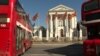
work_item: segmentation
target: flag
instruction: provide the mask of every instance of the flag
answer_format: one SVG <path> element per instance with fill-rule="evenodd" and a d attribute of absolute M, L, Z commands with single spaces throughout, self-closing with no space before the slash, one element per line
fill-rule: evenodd
<path fill-rule="evenodd" d="M 37 13 L 33 16 L 32 20 L 33 19 L 34 22 L 38 17 L 40 15 Z"/>
<path fill-rule="evenodd" d="M 27 18 L 29 19 L 29 14 L 27 14 L 26 17 Z"/>

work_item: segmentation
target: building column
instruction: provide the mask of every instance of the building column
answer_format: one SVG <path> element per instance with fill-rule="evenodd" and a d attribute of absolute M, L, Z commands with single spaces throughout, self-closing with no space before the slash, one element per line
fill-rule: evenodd
<path fill-rule="evenodd" d="M 42 30 L 40 28 L 39 35 L 39 39 L 41 42 L 42 38 Z"/>
<path fill-rule="evenodd" d="M 73 39 L 72 40 L 73 36 L 73 30 L 71 28 L 69 31 L 69 40 L 72 41 Z"/>
<path fill-rule="evenodd" d="M 54 37 L 53 36 L 53 22 L 52 13 L 50 16 L 50 38 Z"/>
<path fill-rule="evenodd" d="M 49 40 L 49 30 L 47 28 L 46 36 L 46 40 Z"/>
<path fill-rule="evenodd" d="M 74 19 L 75 23 L 74 22 L 74 27 L 77 28 L 77 17 L 75 15 Z"/>
<path fill-rule="evenodd" d="M 80 28 L 79 35 L 79 40 L 82 40 L 82 30 Z"/>
<path fill-rule="evenodd" d="M 66 37 L 68 40 L 70 36 L 70 32 L 69 23 L 68 19 L 69 21 L 68 17 L 68 15 L 65 20 L 66 32 Z"/>
<path fill-rule="evenodd" d="M 58 30 L 57 32 L 58 29 L 56 27 L 55 32 L 55 37 L 59 36 L 58 35 Z"/>
<path fill-rule="evenodd" d="M 58 37 L 58 20 L 56 16 L 55 21 L 55 37 Z"/>

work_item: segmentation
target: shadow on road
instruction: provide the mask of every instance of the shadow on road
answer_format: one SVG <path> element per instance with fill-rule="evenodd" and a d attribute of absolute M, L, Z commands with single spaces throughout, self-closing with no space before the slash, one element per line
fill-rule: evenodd
<path fill-rule="evenodd" d="M 45 50 L 46 52 L 54 54 L 59 54 L 67 56 L 83 56 L 83 51 L 82 44 L 73 44 L 68 46 L 57 48 Z"/>

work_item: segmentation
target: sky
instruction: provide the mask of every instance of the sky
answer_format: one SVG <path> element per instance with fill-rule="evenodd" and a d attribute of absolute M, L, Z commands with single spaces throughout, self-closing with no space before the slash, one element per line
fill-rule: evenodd
<path fill-rule="evenodd" d="M 33 25 L 35 22 L 35 25 L 42 26 L 46 27 L 47 29 L 46 22 L 46 17 L 49 9 L 50 9 L 58 5 L 62 4 L 68 7 L 72 8 L 76 11 L 77 15 L 77 18 L 79 22 L 81 19 L 81 6 L 84 1 L 85 0 L 19 0 L 21 4 L 26 12 L 27 13 L 30 15 L 30 20 Z M 37 13 L 39 13 L 39 14 L 38 20 L 34 21 L 36 22 L 32 21 L 32 16 L 33 16 Z"/>

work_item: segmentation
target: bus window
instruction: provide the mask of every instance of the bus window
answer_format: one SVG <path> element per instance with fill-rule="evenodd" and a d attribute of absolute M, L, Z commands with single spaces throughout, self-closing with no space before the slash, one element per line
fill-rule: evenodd
<path fill-rule="evenodd" d="M 86 15 L 85 18 L 86 21 L 96 20 L 100 19 L 100 12 L 92 14 L 90 14 Z"/>
<path fill-rule="evenodd" d="M 32 36 L 30 32 L 27 34 L 30 36 L 28 36 L 31 41 L 32 37 Z"/>
<path fill-rule="evenodd" d="M 0 5 L 8 5 L 9 4 L 9 0 L 0 0 Z"/>
<path fill-rule="evenodd" d="M 96 26 L 94 27 L 89 27 L 88 30 L 88 35 L 89 39 L 90 39 L 99 38 L 100 36 L 100 26 Z M 93 38 L 93 37 L 94 37 L 95 38 Z"/>
<path fill-rule="evenodd" d="M 26 38 L 25 37 L 25 30 L 22 30 L 22 39 Z"/>
<path fill-rule="evenodd" d="M 21 48 L 22 46 L 22 42 L 21 44 L 22 40 L 22 29 L 19 27 L 17 27 L 17 32 L 16 43 L 16 48 L 17 50 Z"/>
<path fill-rule="evenodd" d="M 16 32 L 17 30 L 16 37 L 17 35 L 16 40 L 16 48 L 18 51 L 19 47 L 19 30 L 17 26 Z"/>
<path fill-rule="evenodd" d="M 98 4 L 98 0 L 94 0 L 94 1 L 88 3 L 84 5 L 84 11 L 88 11 L 92 10 L 97 9 L 99 8 Z"/>

